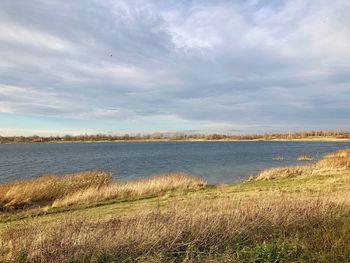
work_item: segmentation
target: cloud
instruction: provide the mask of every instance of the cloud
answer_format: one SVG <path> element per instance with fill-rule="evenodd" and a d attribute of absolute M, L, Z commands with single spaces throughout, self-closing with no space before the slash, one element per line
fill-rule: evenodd
<path fill-rule="evenodd" d="M 31 136 L 35 135 L 40 136 L 64 136 L 68 134 L 69 135 L 80 135 L 82 131 L 66 130 L 54 130 L 46 129 L 42 130 L 38 129 L 26 129 L 6 128 L 2 128 L 0 132 L 0 136 L 12 136 L 13 134 L 17 134 L 21 136 Z"/>
<path fill-rule="evenodd" d="M 350 20 L 349 16 L 350 6 L 345 0 L 327 1 L 266 1 L 144 1 L 140 0 L 132 1 L 45 1 L 37 0 L 20 3 L 4 0 L 0 5 L 0 111 L 26 115 L 48 116 L 65 119 L 84 119 L 111 122 L 141 122 L 143 118 L 147 119 L 147 130 L 161 128 L 154 119 L 167 119 L 173 123 L 167 128 L 177 130 L 180 122 L 187 122 L 186 127 L 193 125 L 193 129 L 242 130 L 267 130 L 297 127 L 304 129 L 339 127 L 350 129 L 343 123 L 348 119 L 350 92 Z"/>

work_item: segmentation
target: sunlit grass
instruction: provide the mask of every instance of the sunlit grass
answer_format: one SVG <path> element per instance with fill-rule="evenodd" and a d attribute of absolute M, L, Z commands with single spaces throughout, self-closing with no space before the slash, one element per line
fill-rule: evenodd
<path fill-rule="evenodd" d="M 72 192 L 93 187 L 98 189 L 111 183 L 112 177 L 110 173 L 99 171 L 89 171 L 70 175 L 62 176 L 48 175 L 33 179 L 22 180 L 0 185 L 0 209 L 11 209 L 22 208 L 41 205 L 45 205 Z"/>
<path fill-rule="evenodd" d="M 37 219 L 4 230 L 0 240 L 1 256 L 5 259 L 21 258 L 27 262 L 66 262 L 74 259 L 74 262 L 150 262 L 216 262 L 220 258 L 226 262 L 300 262 L 301 258 L 306 262 L 339 262 L 346 262 L 350 254 L 350 227 L 348 220 L 350 213 L 349 204 L 339 201 L 331 201 L 326 197 L 312 198 L 305 192 L 294 195 L 281 196 L 276 203 L 275 195 L 271 193 L 235 198 L 225 198 L 218 189 L 220 197 L 212 199 L 198 196 L 181 201 L 176 199 L 164 206 L 146 210 L 141 209 L 135 212 L 119 217 L 89 217 L 70 214 L 54 221 L 38 224 Z M 14 245 L 8 246 L 9 242 Z"/>
<path fill-rule="evenodd" d="M 6 184 L 0 186 L 0 208 L 5 209 L 34 208 L 40 206 L 46 206 L 59 207 L 80 204 L 90 204 L 113 199 L 139 198 L 142 197 L 162 194 L 167 191 L 186 189 L 197 189 L 206 186 L 206 181 L 198 177 L 188 175 L 184 173 L 172 173 L 155 176 L 148 178 L 123 182 L 119 182 L 113 181 L 110 173 L 101 171 L 94 171 L 92 172 L 85 172 L 64 176 L 45 176 L 34 179 L 24 180 Z"/>
<path fill-rule="evenodd" d="M 327 174 L 341 170 L 348 169 L 350 168 L 350 150 L 346 149 L 347 150 L 341 150 L 326 156 L 315 164 L 305 165 L 301 166 L 283 167 L 272 168 L 261 172 L 258 176 L 253 179 L 255 180 L 266 180 L 284 177 L 291 177 L 300 175 L 305 174 L 318 174 L 323 172 Z M 302 158 L 310 160 L 313 157 L 306 156 L 302 156 Z"/>
<path fill-rule="evenodd" d="M 134 180 L 123 183 L 116 182 L 102 187 L 92 187 L 69 193 L 61 198 L 57 199 L 53 202 L 52 207 L 56 207 L 67 206 L 77 204 L 89 204 L 114 199 L 136 198 L 162 194 L 167 191 L 186 189 L 198 189 L 206 186 L 206 181 L 198 177 L 190 176 L 183 173 L 170 173 L 172 174 L 155 176 L 148 178 L 138 180 Z"/>

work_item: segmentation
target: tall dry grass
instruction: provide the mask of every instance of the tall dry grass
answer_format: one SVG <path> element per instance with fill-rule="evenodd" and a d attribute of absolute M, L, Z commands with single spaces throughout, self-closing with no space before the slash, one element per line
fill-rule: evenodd
<path fill-rule="evenodd" d="M 174 173 L 155 176 L 148 178 L 138 180 L 134 180 L 123 183 L 115 183 L 101 187 L 92 187 L 67 194 L 61 198 L 55 200 L 52 205 L 54 207 L 59 207 L 80 204 L 90 204 L 113 199 L 138 198 L 153 195 L 158 195 L 171 190 L 199 189 L 207 185 L 205 181 L 199 177 L 191 176 L 187 174 L 174 172 Z"/>
<path fill-rule="evenodd" d="M 256 180 L 266 180 L 285 177 L 291 177 L 300 175 L 305 174 L 303 175 L 312 174 L 319 174 L 324 173 L 328 174 L 332 172 L 340 171 L 346 169 L 350 169 L 350 149 L 346 149 L 344 150 L 340 150 L 336 152 L 327 155 L 321 160 L 314 164 L 300 166 L 282 167 L 273 168 L 262 171 L 258 176 L 253 179 Z"/>
<path fill-rule="evenodd" d="M 185 189 L 197 189 L 206 185 L 205 181 L 198 177 L 188 175 L 184 173 L 175 173 L 165 174 L 148 178 L 126 182 L 114 182 L 110 173 L 99 171 L 85 172 L 64 176 L 45 176 L 34 179 L 26 180 L 0 185 L 0 208 L 5 209 L 14 209 L 47 205 L 54 207 L 58 207 L 81 204 L 89 204 L 114 199 L 133 198 L 137 198 L 145 196 L 162 194 L 166 191 Z"/>
<path fill-rule="evenodd" d="M 0 209 L 22 208 L 35 205 L 44 205 L 49 203 L 56 199 L 64 196 L 69 193 L 94 187 L 98 189 L 111 183 L 112 177 L 110 173 L 101 171 L 89 171 L 63 176 L 50 175 L 37 178 L 18 181 L 0 185 Z"/>
<path fill-rule="evenodd" d="M 0 256 L 2 260 L 29 262 L 346 262 L 350 257 L 350 226 L 347 219 L 350 215 L 350 208 L 340 203 L 333 203 L 326 199 L 311 199 L 305 196 L 283 198 L 277 202 L 268 196 L 262 196 L 256 199 L 231 199 L 205 200 L 201 198 L 179 203 L 175 202 L 166 209 L 134 214 L 123 218 L 101 219 L 77 218 L 72 216 L 56 222 L 45 224 L 32 223 L 10 228 L 3 232 L 0 241 Z"/>
<path fill-rule="evenodd" d="M 327 155 L 321 160 L 316 164 L 317 168 L 324 169 L 350 169 L 350 149 L 344 149 L 346 150 L 341 150 Z"/>

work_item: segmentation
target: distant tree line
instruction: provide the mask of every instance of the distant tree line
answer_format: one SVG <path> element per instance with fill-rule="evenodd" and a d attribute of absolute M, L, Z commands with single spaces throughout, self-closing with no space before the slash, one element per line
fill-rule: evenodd
<path fill-rule="evenodd" d="M 328 137 L 339 139 L 350 139 L 350 132 L 334 131 L 306 131 L 302 132 L 273 133 L 242 135 L 212 134 L 196 134 L 174 133 L 164 133 L 142 134 L 130 135 L 132 134 L 118 135 L 96 134 L 92 135 L 85 134 L 73 136 L 72 135 L 44 137 L 35 135 L 31 136 L 0 136 L 0 144 L 11 143 L 30 143 L 53 142 L 87 142 L 94 141 L 92 142 L 101 141 L 136 141 L 159 140 L 169 140 L 173 141 L 180 140 L 234 140 L 263 140 L 286 139 L 284 140 L 293 139 L 300 139 Z"/>

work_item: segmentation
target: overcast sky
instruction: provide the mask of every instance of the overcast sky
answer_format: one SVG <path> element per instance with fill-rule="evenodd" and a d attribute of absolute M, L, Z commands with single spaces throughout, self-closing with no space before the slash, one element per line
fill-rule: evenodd
<path fill-rule="evenodd" d="M 106 0 L 0 0 L 0 135 L 17 134 L 51 135 L 56 134 L 150 132 L 162 131 L 240 133 L 322 129 L 350 129 L 350 1 L 346 0 L 274 0 L 201 1 L 179 0 L 170 1 Z"/>

